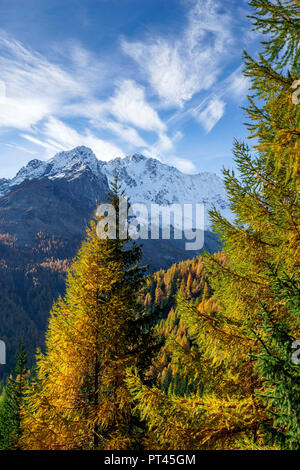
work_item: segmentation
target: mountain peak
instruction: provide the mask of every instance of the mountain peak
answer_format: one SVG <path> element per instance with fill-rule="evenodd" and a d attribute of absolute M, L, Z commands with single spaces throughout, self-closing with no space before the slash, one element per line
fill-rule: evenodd
<path fill-rule="evenodd" d="M 131 161 L 140 162 L 138 161 L 143 161 L 147 159 L 148 158 L 144 156 L 144 155 L 136 153 L 135 153 L 131 155 L 127 158 Z"/>
<path fill-rule="evenodd" d="M 47 161 L 47 164 L 51 165 L 51 174 L 56 174 L 56 178 L 64 174 L 65 176 L 72 172 L 77 172 L 87 167 L 94 173 L 98 175 L 99 166 L 99 162 L 96 156 L 93 151 L 89 148 L 85 146 L 79 146 L 68 151 L 64 151 L 60 152 L 55 155 L 51 159 Z"/>
<path fill-rule="evenodd" d="M 53 180 L 63 178 L 70 180 L 78 177 L 86 170 L 91 172 L 97 178 L 103 179 L 105 177 L 101 171 L 101 164 L 91 149 L 85 146 L 79 146 L 67 151 L 62 151 L 54 155 L 53 157 L 46 161 L 35 159 L 29 161 L 27 165 L 21 168 L 18 172 L 15 177 L 10 180 L 0 179 L 0 197 L 7 193 L 10 189 L 12 187 L 20 184 L 27 179 L 29 180 L 43 178 L 45 177 Z"/>
<path fill-rule="evenodd" d="M 115 173 L 118 174 L 120 183 L 133 203 L 145 203 L 149 208 L 152 203 L 162 205 L 204 203 L 205 207 L 205 227 L 209 226 L 208 210 L 215 205 L 224 216 L 230 219 L 231 214 L 223 180 L 215 174 L 207 172 L 192 175 L 184 174 L 174 167 L 168 165 L 154 158 L 149 158 L 141 154 L 136 153 L 122 158 L 116 158 L 106 162 L 98 160 L 93 151 L 85 146 L 79 146 L 67 151 L 63 151 L 58 153 L 48 161 L 33 160 L 20 170 L 13 180 L 0 180 L 0 197 L 12 188 L 26 180 L 47 178 L 51 180 L 61 180 L 72 181 L 84 175 L 100 185 L 105 179 L 105 184 L 112 181 Z"/>
<path fill-rule="evenodd" d="M 92 160 L 93 161 L 97 160 L 97 158 L 93 151 L 88 147 L 87 147 L 83 145 L 82 146 L 78 146 L 70 150 L 63 151 L 59 152 L 49 159 L 48 162 L 50 163 L 57 160 L 70 160 L 75 158 L 79 159 L 83 161 L 88 161 Z"/>

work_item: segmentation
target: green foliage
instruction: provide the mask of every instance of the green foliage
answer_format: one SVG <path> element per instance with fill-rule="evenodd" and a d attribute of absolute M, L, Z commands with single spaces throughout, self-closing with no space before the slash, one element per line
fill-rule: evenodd
<path fill-rule="evenodd" d="M 100 239 L 97 235 L 96 224 L 93 220 L 87 231 L 87 235 L 68 273 L 66 295 L 53 307 L 46 339 L 46 354 L 38 354 L 36 378 L 29 388 L 23 412 L 23 423 L 24 435 L 21 442 L 25 449 L 132 449 L 140 445 L 142 429 L 142 425 L 133 412 L 129 395 L 124 380 L 126 368 L 135 365 L 141 374 L 149 365 L 153 342 L 151 332 L 147 328 L 148 319 L 138 301 L 138 294 L 144 283 L 145 267 L 140 265 L 141 251 L 129 238 L 125 239 L 118 238 L 119 220 L 119 198 L 123 194 L 116 179 L 109 197 L 117 216 L 117 237 Z"/>
<path fill-rule="evenodd" d="M 80 244 L 80 239 L 75 236 L 71 239 L 50 235 L 43 233 L 38 233 L 31 246 L 20 246 L 12 236 L 5 234 L 0 234 L 0 310 L 1 314 L 0 331 L 0 337 L 7 344 L 7 364 L 0 367 L 0 379 L 5 380 L 14 366 L 14 359 L 22 340 L 28 356 L 28 364 L 30 368 L 33 364 L 37 347 L 44 348 L 44 332 L 46 328 L 50 309 L 54 299 L 64 292 L 65 284 L 65 276 L 69 263 L 69 259 L 73 257 Z"/>
<path fill-rule="evenodd" d="M 300 281 L 287 276 L 278 278 L 273 269 L 270 274 L 271 284 L 278 302 L 278 308 L 271 311 L 262 304 L 261 311 L 263 321 L 261 334 L 255 333 L 263 347 L 257 357 L 257 368 L 261 379 L 264 383 L 263 397 L 267 407 L 268 413 L 272 419 L 272 425 L 267 428 L 271 442 L 276 442 L 282 449 L 295 450 L 300 450 L 300 365 L 297 360 L 293 361 L 293 351 L 292 346 L 296 340 L 295 331 L 300 332 Z M 287 311 L 283 318 L 280 314 L 279 307 L 281 304 Z"/>
<path fill-rule="evenodd" d="M 251 0 L 253 27 L 263 34 L 262 51 L 257 60 L 244 53 L 245 66 L 244 73 L 251 80 L 251 94 L 247 108 L 249 137 L 255 139 L 255 146 L 235 141 L 234 152 L 238 173 L 224 170 L 225 183 L 235 220 L 231 224 L 215 210 L 210 211 L 213 227 L 224 242 L 223 252 L 173 265 L 168 271 L 161 270 L 145 280 L 145 268 L 140 266 L 141 251 L 130 239 L 98 239 L 96 232 L 96 222 L 92 221 L 84 241 L 68 273 L 66 295 L 53 306 L 46 341 L 46 354 L 38 353 L 36 377 L 28 388 L 24 406 L 20 379 L 10 379 L 4 390 L 0 408 L 0 434 L 5 448 L 17 446 L 18 440 L 25 449 L 183 449 L 300 449 L 300 366 L 292 361 L 292 344 L 300 335 L 299 264 L 299 224 L 300 216 L 299 193 L 299 107 L 292 101 L 293 83 L 298 77 L 299 57 L 299 5 L 294 0 Z M 120 221 L 119 197 L 123 195 L 116 177 L 109 199 L 117 212 L 117 233 Z M 162 344 L 154 359 L 155 342 L 152 329 L 153 323 L 157 342 Z M 21 360 L 18 376 L 24 378 L 26 365 Z M 20 439 L 20 406 L 24 433 Z M 10 409 L 11 419 L 4 418 Z"/>
<path fill-rule="evenodd" d="M 18 353 L 15 368 L 12 375 L 7 379 L 6 384 L 2 391 L 2 395 L 0 401 L 0 450 L 16 449 L 18 446 L 19 440 L 21 436 L 21 409 L 24 398 L 24 392 L 28 382 L 28 370 L 26 366 L 27 360 L 26 353 L 22 344 Z"/>
<path fill-rule="evenodd" d="M 299 67 L 300 60 L 299 49 L 299 33 L 300 27 L 299 8 L 299 4 L 293 0 L 277 0 L 273 1 L 267 0 L 251 0 L 249 4 L 257 14 L 249 16 L 253 22 L 255 29 L 259 30 L 262 34 L 267 35 L 267 40 L 263 42 L 264 48 L 264 57 L 271 62 L 276 61 L 278 67 L 283 67 L 288 64 L 291 64 L 292 68 Z"/>
<path fill-rule="evenodd" d="M 231 224 L 214 209 L 211 213 L 213 227 L 223 241 L 223 253 L 206 257 L 204 264 L 213 295 L 210 299 L 204 291 L 200 303 L 190 298 L 191 276 L 180 282 L 178 304 L 166 323 L 168 335 L 162 359 L 178 367 L 180 376 L 191 377 L 204 385 L 199 400 L 199 392 L 181 398 L 172 393 L 165 393 L 165 379 L 170 391 L 170 374 L 165 373 L 162 387 L 150 387 L 143 383 L 134 371 L 129 371 L 128 384 L 139 411 L 149 426 L 149 446 L 155 442 L 160 448 L 210 449 L 261 448 L 298 448 L 299 436 L 299 370 L 291 362 L 291 342 L 299 333 L 299 305 L 295 291 L 278 294 L 278 286 L 270 276 L 270 264 L 275 265 L 277 278 L 282 282 L 299 280 L 299 224 L 300 216 L 299 193 L 299 108 L 292 101 L 293 83 L 298 78 L 299 56 L 299 7 L 296 1 L 280 1 L 254 0 L 249 3 L 255 9 L 252 18 L 255 29 L 267 36 L 262 43 L 262 52 L 256 61 L 245 52 L 245 76 L 251 80 L 251 95 L 246 110 L 249 120 L 250 138 L 255 138 L 255 144 L 251 149 L 248 143 L 235 141 L 234 153 L 239 175 L 224 169 L 225 186 L 236 219 Z M 179 324 L 191 345 L 180 344 L 178 335 Z M 157 297 L 163 300 L 163 290 L 160 284 Z M 270 442 L 267 426 L 275 438 Z"/>
<path fill-rule="evenodd" d="M 210 299 L 210 309 L 214 308 L 211 298 L 208 280 L 205 274 L 201 256 L 174 265 L 167 271 L 161 270 L 147 279 L 147 283 L 141 294 L 140 299 L 147 311 L 152 313 L 152 317 L 156 323 L 155 330 L 158 340 L 162 345 L 147 374 L 148 378 L 166 393 L 182 397 L 196 392 L 203 393 L 203 382 L 195 370 L 191 371 L 191 362 L 195 363 L 193 368 L 200 370 L 198 359 L 200 355 L 198 348 L 191 338 L 184 323 L 182 322 L 177 309 L 177 300 L 179 294 L 188 296 L 195 306 L 201 304 L 201 298 Z M 159 302 L 157 301 L 159 291 Z"/>

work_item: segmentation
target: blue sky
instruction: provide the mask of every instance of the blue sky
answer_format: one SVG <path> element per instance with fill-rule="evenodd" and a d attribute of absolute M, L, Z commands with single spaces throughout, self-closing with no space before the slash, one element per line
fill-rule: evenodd
<path fill-rule="evenodd" d="M 241 74 L 243 47 L 253 54 L 257 51 L 259 38 L 251 30 L 251 25 L 246 17 L 249 12 L 247 2 L 241 0 L 8 0 L 0 0 L 0 177 L 12 177 L 20 167 L 33 158 L 46 159 L 61 151 L 83 144 L 91 147 L 99 159 L 106 160 L 136 152 L 155 157 L 188 173 L 203 171 L 219 172 L 222 166 L 232 167 L 232 146 L 234 137 L 243 138 L 247 135 L 243 124 L 245 116 L 241 108 L 246 102 L 248 83 Z"/>

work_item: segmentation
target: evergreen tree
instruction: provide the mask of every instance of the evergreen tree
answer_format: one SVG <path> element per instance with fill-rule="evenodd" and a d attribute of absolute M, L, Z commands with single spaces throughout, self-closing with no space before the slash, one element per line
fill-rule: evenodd
<path fill-rule="evenodd" d="M 262 346 L 261 350 L 257 357 L 257 367 L 259 375 L 264 383 L 264 388 L 262 394 L 269 414 L 272 419 L 272 425 L 267 427 L 271 442 L 276 442 L 282 449 L 295 450 L 300 450 L 300 359 L 296 353 L 294 359 L 292 347 L 296 340 L 293 331 L 300 331 L 300 281 L 286 276 L 279 279 L 273 269 L 270 272 L 270 280 L 275 295 L 278 300 L 277 308 L 272 311 L 262 304 L 261 310 L 263 321 L 261 334 L 254 332 Z M 282 310 L 286 310 L 285 315 L 282 315 Z"/>
<path fill-rule="evenodd" d="M 116 212 L 116 238 L 99 238 L 95 221 L 92 221 L 87 231 L 87 236 L 68 274 L 66 295 L 53 306 L 46 338 L 46 354 L 38 353 L 36 378 L 30 388 L 23 413 L 23 426 L 24 430 L 23 447 L 29 449 L 133 449 L 141 445 L 142 429 L 141 424 L 135 415 L 124 380 L 126 368 L 134 365 L 142 374 L 149 360 L 149 348 L 151 344 L 151 332 L 147 332 L 145 326 L 147 320 L 138 301 L 139 290 L 144 283 L 145 267 L 140 267 L 141 251 L 129 238 L 123 239 L 119 238 L 120 226 L 120 197 L 124 196 L 116 178 L 108 198 Z"/>
<path fill-rule="evenodd" d="M 285 446 L 293 446 L 299 435 L 294 417 L 298 410 L 296 403 L 290 396 L 297 387 L 297 371 L 288 365 L 290 358 L 291 339 L 299 334 L 299 309 L 295 316 L 282 299 L 278 299 L 278 287 L 270 273 L 270 265 L 275 265 L 278 279 L 299 279 L 299 224 L 300 216 L 299 193 L 299 127 L 300 107 L 292 100 L 293 84 L 299 75 L 300 13 L 299 4 L 294 1 L 280 1 L 254 0 L 250 2 L 255 12 L 252 18 L 255 28 L 268 37 L 262 42 L 263 52 L 256 61 L 245 52 L 245 75 L 251 79 L 252 91 L 246 111 L 250 121 L 248 125 L 251 137 L 257 140 L 253 150 L 245 143 L 236 142 L 234 151 L 240 175 L 238 179 L 233 172 L 224 171 L 226 188 L 236 217 L 235 224 L 230 224 L 215 211 L 211 214 L 215 230 L 222 235 L 227 262 L 221 263 L 212 258 L 208 263 L 216 298 L 221 310 L 241 324 L 240 333 L 247 338 L 256 337 L 255 342 L 248 341 L 249 354 L 248 358 L 249 368 L 253 370 L 252 378 L 256 383 L 256 396 L 265 396 L 264 405 L 273 411 L 265 422 L 274 432 L 283 436 L 281 444 Z M 272 349 L 277 345 L 283 348 L 277 361 L 273 356 Z M 269 386 L 273 376 L 273 392 L 264 393 L 264 388 Z M 264 324 L 258 309 L 262 304 L 265 313 Z M 254 359 L 257 355 L 260 359 L 258 368 Z M 281 411 L 275 409 L 281 398 Z M 245 356 L 240 358 L 244 363 L 248 360 Z M 285 382 L 285 386 L 279 381 L 279 377 Z M 279 364 L 285 364 L 280 370 Z"/>
<path fill-rule="evenodd" d="M 251 79 L 251 92 L 248 109 L 250 138 L 255 138 L 253 149 L 246 143 L 236 141 L 234 151 L 239 177 L 233 172 L 224 170 L 225 183 L 235 220 L 232 224 L 215 210 L 211 212 L 213 227 L 223 240 L 223 253 L 206 258 L 205 266 L 214 294 L 214 299 L 203 300 L 198 306 L 184 297 L 184 285 L 180 287 L 181 298 L 177 307 L 177 313 L 188 329 L 189 336 L 198 347 L 199 356 L 185 355 L 183 348 L 173 348 L 173 356 L 179 353 L 187 373 L 200 372 L 205 385 L 203 396 L 178 398 L 143 384 L 135 372 L 131 370 L 127 380 L 142 417 L 147 420 L 150 430 L 149 445 L 157 444 L 160 448 L 181 449 L 203 449 L 266 448 L 273 445 L 265 434 L 266 426 L 273 429 L 274 434 L 281 435 L 281 446 L 294 449 L 299 438 L 297 396 L 290 395 L 298 388 L 298 369 L 288 365 L 288 342 L 300 334 L 294 312 L 283 304 L 274 290 L 269 268 L 270 264 L 276 265 L 278 279 L 299 279 L 299 224 L 300 216 L 299 193 L 299 107 L 292 98 L 294 82 L 299 78 L 299 4 L 294 0 L 252 0 L 254 28 L 266 35 L 262 45 L 262 51 L 257 60 L 245 53 L 245 76 Z M 262 318 L 261 305 L 275 322 L 270 331 Z M 272 358 L 273 351 L 281 347 L 285 346 L 277 359 Z M 299 309 L 296 314 L 299 320 Z"/>
<path fill-rule="evenodd" d="M 209 294 L 209 290 L 207 282 L 205 282 L 205 283 L 202 295 L 202 301 L 204 301 L 208 300 L 210 296 Z"/>
<path fill-rule="evenodd" d="M 23 344 L 22 343 L 16 359 L 16 365 L 11 376 L 7 380 L 7 382 L 3 390 L 2 397 L 0 403 L 0 450 L 14 449 L 18 448 L 18 443 L 21 436 L 21 409 L 24 398 L 24 393 L 28 380 L 28 370 L 26 366 L 27 359 Z"/>

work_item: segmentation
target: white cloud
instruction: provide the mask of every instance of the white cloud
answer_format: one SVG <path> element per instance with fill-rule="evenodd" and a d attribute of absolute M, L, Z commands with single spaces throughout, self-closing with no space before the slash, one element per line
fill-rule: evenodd
<path fill-rule="evenodd" d="M 52 156 L 56 153 L 63 150 L 67 149 L 63 146 L 55 142 L 51 142 L 50 140 L 42 140 L 41 141 L 42 135 L 41 138 L 35 137 L 33 135 L 29 134 L 21 134 L 21 137 L 36 145 L 43 147 L 46 151 L 46 155 L 48 155 L 48 157 Z"/>
<path fill-rule="evenodd" d="M 100 64 L 95 65 L 90 53 L 77 44 L 69 44 L 70 55 L 68 64 L 63 67 L 52 63 L 40 54 L 25 48 L 22 44 L 0 30 L 0 59 L 1 81 L 0 120 L 0 127 L 16 129 L 23 132 L 22 137 L 34 144 L 41 146 L 45 149 L 48 156 L 60 150 L 72 148 L 77 145 L 86 145 L 91 147 L 100 158 L 106 160 L 123 154 L 120 148 L 114 144 L 98 138 L 88 129 L 83 135 L 62 122 L 60 118 L 84 116 L 91 127 L 95 121 L 107 116 L 109 108 L 117 108 L 113 98 L 111 104 L 99 101 L 93 94 L 96 86 Z M 126 89 L 129 94 L 126 98 L 130 99 L 130 92 L 136 91 L 133 109 L 129 110 L 126 121 L 134 121 L 134 111 L 136 111 L 136 120 L 141 119 L 142 125 L 146 127 L 148 118 L 150 128 L 161 129 L 163 125 L 155 111 L 143 99 L 143 90 L 133 86 Z M 140 138 L 135 130 L 116 122 L 107 125 L 117 134 L 135 145 L 144 146 L 145 142 Z M 123 91 L 118 89 L 119 94 Z"/>
<path fill-rule="evenodd" d="M 225 106 L 226 106 L 225 102 L 217 98 L 213 98 L 206 107 L 203 111 L 201 111 L 197 117 L 197 119 L 202 125 L 206 131 L 206 132 L 210 132 L 223 115 L 225 111 Z"/>
<path fill-rule="evenodd" d="M 192 174 L 197 173 L 197 170 L 193 162 L 187 159 L 180 158 L 175 156 L 174 156 L 166 161 L 166 162 L 175 167 L 180 171 L 187 174 Z"/>
<path fill-rule="evenodd" d="M 14 148 L 23 152 L 25 152 L 32 155 L 37 155 L 37 152 L 22 146 L 15 144 L 5 143 L 5 146 L 9 147 Z"/>
<path fill-rule="evenodd" d="M 1 80 L 5 83 L 6 91 L 6 96 L 5 100 L 1 100 L 0 118 L 0 125 L 3 126 L 27 130 L 44 118 L 59 111 L 67 101 L 72 99 L 79 95 L 86 95 L 88 92 L 86 85 L 75 78 L 58 66 L 48 61 L 44 57 L 37 53 L 24 48 L 22 44 L 13 39 L 0 30 L 0 41 L 1 53 L 0 60 Z"/>
<path fill-rule="evenodd" d="M 104 119 L 107 113 L 108 109 L 107 103 L 99 100 L 91 96 L 83 100 L 79 98 L 76 102 L 72 102 L 68 103 L 61 109 L 59 113 L 61 117 L 72 117 L 76 116 L 85 118 L 89 120 L 92 124 L 96 124 L 102 119 Z"/>
<path fill-rule="evenodd" d="M 195 166 L 190 160 L 178 157 L 173 154 L 175 147 L 176 143 L 183 138 L 183 134 L 179 131 L 178 131 L 171 137 L 165 134 L 160 134 L 158 139 L 153 145 L 143 149 L 142 152 L 145 156 L 156 158 L 163 163 L 173 166 L 184 173 L 191 174 L 197 171 Z"/>
<path fill-rule="evenodd" d="M 121 67 L 110 62 L 110 67 L 103 67 L 101 60 L 74 40 L 59 45 L 55 59 L 51 60 L 34 51 L 28 49 L 0 29 L 0 127 L 16 129 L 27 141 L 44 148 L 47 155 L 79 145 L 89 145 L 99 157 L 106 160 L 123 154 L 119 146 L 120 139 L 129 151 L 139 148 L 145 155 L 156 156 L 186 172 L 194 172 L 194 166 L 190 161 L 176 157 L 176 144 L 183 134 L 175 132 L 177 123 L 186 119 L 196 119 L 208 133 L 224 114 L 226 100 L 232 97 L 238 100 L 246 93 L 247 85 L 239 70 L 223 80 L 218 80 L 231 49 L 232 39 L 232 19 L 220 7 L 220 0 L 188 0 L 187 5 L 192 6 L 188 13 L 186 27 L 172 37 L 155 37 L 145 41 L 131 42 L 124 40 L 122 46 L 125 53 L 134 59 L 147 78 L 151 87 L 136 82 L 137 72 L 133 80 L 127 78 L 131 71 L 123 69 L 118 82 L 113 81 L 111 68 Z M 179 109 L 165 122 L 157 110 L 165 106 L 175 106 Z M 79 118 L 86 130 L 80 132 L 67 124 L 69 118 Z M 111 131 L 111 142 L 98 137 L 99 130 Z M 153 100 L 152 88 L 160 98 Z M 195 95 L 202 90 L 207 92 L 200 95 Z M 54 58 L 53 49 L 50 56 Z"/>
<path fill-rule="evenodd" d="M 102 123 L 102 127 L 108 129 L 113 132 L 117 135 L 123 140 L 131 144 L 136 147 L 143 147 L 147 145 L 144 139 L 141 138 L 137 131 L 133 128 L 128 127 L 121 124 L 117 122 L 111 121 L 106 121 Z"/>
<path fill-rule="evenodd" d="M 0 127 L 12 128 L 23 132 L 27 140 L 45 148 L 48 154 L 58 149 L 74 147 L 76 145 L 92 143 L 94 151 L 105 159 L 123 154 L 119 147 L 94 136 L 93 132 L 87 130 L 83 135 L 63 123 L 62 119 L 78 117 L 87 119 L 87 127 L 108 129 L 125 142 L 134 147 L 147 147 L 147 143 L 138 133 L 135 127 L 160 134 L 165 133 L 166 127 L 155 110 L 147 101 L 144 88 L 131 80 L 124 80 L 115 86 L 112 96 L 101 102 L 95 95 L 97 88 L 97 77 L 101 77 L 100 66 L 88 51 L 74 41 L 68 44 L 57 54 L 57 59 L 64 58 L 64 67 L 54 64 L 41 55 L 28 49 L 0 30 L 0 44 L 1 52 L 0 61 L 2 98 L 0 102 Z"/>
<path fill-rule="evenodd" d="M 230 20 L 227 14 L 218 12 L 219 3 L 215 0 L 197 0 L 189 13 L 187 27 L 179 39 L 168 40 L 161 38 L 144 42 L 134 42 L 122 41 L 123 51 L 135 60 L 146 74 L 152 87 L 166 105 L 173 105 L 181 107 L 199 91 L 209 89 L 216 80 L 224 62 L 224 54 L 228 54 L 232 39 L 230 31 Z"/>
<path fill-rule="evenodd" d="M 149 131 L 161 132 L 165 130 L 165 124 L 162 122 L 157 113 L 146 101 L 144 88 L 140 86 L 132 80 L 124 80 L 119 85 L 114 96 L 110 99 L 108 104 L 109 108 L 109 112 L 121 122 L 130 124 L 142 129 Z"/>
<path fill-rule="evenodd" d="M 247 94 L 250 84 L 249 79 L 242 74 L 242 67 L 238 66 L 232 73 L 216 83 L 213 89 L 213 91 L 205 95 L 204 98 L 199 101 L 195 98 L 190 104 L 186 106 L 184 110 L 179 110 L 172 115 L 168 120 L 168 124 L 175 123 L 182 123 L 191 119 L 195 119 L 202 124 L 206 132 L 210 132 L 214 126 L 225 113 L 225 101 L 228 102 L 234 100 L 240 104 L 246 99 Z M 216 115 L 214 120 L 212 115 Z M 220 115 L 219 119 L 216 118 Z"/>
<path fill-rule="evenodd" d="M 193 162 L 188 159 L 181 158 L 176 156 L 172 154 L 168 156 L 165 156 L 159 155 L 153 151 L 152 147 L 149 151 L 149 149 L 144 149 L 143 152 L 144 155 L 150 158 L 155 158 L 159 160 L 159 161 L 168 165 L 173 166 L 179 170 L 180 171 L 187 174 L 192 174 L 197 173 L 197 170 Z"/>
<path fill-rule="evenodd" d="M 230 76 L 230 84 L 228 88 L 228 92 L 232 98 L 232 96 L 237 99 L 242 98 L 240 97 L 245 98 L 248 92 L 250 85 L 250 81 L 248 77 L 243 76 L 239 69 Z"/>
<path fill-rule="evenodd" d="M 6 98 L 0 101 L 0 126 L 7 127 L 11 127 L 17 129 L 28 130 L 35 124 L 45 117 L 48 113 L 52 111 L 52 103 L 45 98 L 43 101 L 38 98 L 30 97 L 24 97 L 20 98 L 7 96 Z"/>
<path fill-rule="evenodd" d="M 115 145 L 111 143 L 98 138 L 88 129 L 82 134 L 76 131 L 76 130 L 57 119 L 52 117 L 44 124 L 39 137 L 36 137 L 29 134 L 23 134 L 23 137 L 28 140 L 47 149 L 49 157 L 51 156 L 56 152 L 62 150 L 68 150 L 77 146 L 84 145 L 91 148 L 99 159 L 107 161 L 118 156 L 124 156 L 124 155 L 121 149 Z"/>
<path fill-rule="evenodd" d="M 113 132 L 124 141 L 134 146 L 139 147 L 147 145 L 134 127 L 147 131 L 152 131 L 157 133 L 161 133 L 165 131 L 166 127 L 153 107 L 147 102 L 145 94 L 145 89 L 132 80 L 124 80 L 116 85 L 113 96 L 102 102 L 96 99 L 67 104 L 64 108 L 63 115 L 68 116 L 81 116 L 87 118 L 94 127 L 99 128 L 108 129 Z"/>
<path fill-rule="evenodd" d="M 79 44 L 74 42 L 71 46 L 71 56 L 73 60 L 74 65 L 75 64 L 83 71 L 91 68 L 91 64 L 94 64 L 94 59 L 89 52 L 85 49 Z"/>
<path fill-rule="evenodd" d="M 183 137 L 183 134 L 179 131 L 178 131 L 171 137 L 170 138 L 167 134 L 163 133 L 160 134 L 157 141 L 152 145 L 145 149 L 145 154 L 147 151 L 150 156 L 156 155 L 154 156 L 158 156 L 158 158 L 162 158 L 162 156 L 169 153 L 173 151 L 176 143 Z"/>

